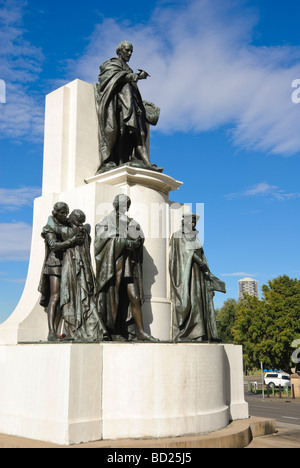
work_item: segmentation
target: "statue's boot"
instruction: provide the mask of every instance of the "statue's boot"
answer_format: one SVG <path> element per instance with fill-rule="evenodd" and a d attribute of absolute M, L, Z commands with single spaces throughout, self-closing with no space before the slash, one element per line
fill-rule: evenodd
<path fill-rule="evenodd" d="M 150 169 L 154 170 L 158 172 L 163 172 L 163 168 L 159 167 L 158 168 L 156 164 L 151 164 L 149 157 L 148 152 L 144 144 L 136 147 L 137 154 L 138 154 L 145 165 Z"/>
<path fill-rule="evenodd" d="M 151 169 L 156 171 L 159 172 L 163 172 L 163 168 L 161 167 L 157 167 L 157 165 L 155 164 L 151 164 Z"/>
<path fill-rule="evenodd" d="M 141 332 L 137 334 L 137 339 L 138 341 L 153 342 L 157 342 L 161 341 L 157 339 L 150 335 L 145 332 Z"/>
<path fill-rule="evenodd" d="M 54 342 L 61 341 L 61 338 L 57 335 L 58 334 L 52 331 L 50 331 L 48 335 L 48 338 L 47 338 L 49 342 Z"/>

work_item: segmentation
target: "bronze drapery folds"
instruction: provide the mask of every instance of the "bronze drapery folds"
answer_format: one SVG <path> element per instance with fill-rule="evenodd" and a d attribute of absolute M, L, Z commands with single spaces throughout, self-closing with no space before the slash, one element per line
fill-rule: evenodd
<path fill-rule="evenodd" d="M 48 341 L 59 341 L 61 338 L 86 342 L 95 342 L 110 339 L 98 311 L 95 295 L 95 281 L 90 254 L 90 237 L 87 230 L 83 224 L 86 215 L 80 210 L 74 210 L 68 218 L 69 209 L 67 204 L 60 202 L 54 205 L 52 216 L 48 217 L 48 222 L 41 234 L 45 241 L 45 258 L 39 288 L 41 295 L 40 304 L 44 307 L 48 317 Z M 62 333 L 63 327 L 66 333 Z"/>
<path fill-rule="evenodd" d="M 99 303 L 99 309 L 105 325 L 114 341 L 120 341 L 136 339 L 142 341 L 158 341 L 144 331 L 142 315 L 142 305 L 144 301 L 143 284 L 143 253 L 144 235 L 138 223 L 133 219 L 128 217 L 125 212 L 130 208 L 131 199 L 125 195 L 118 195 L 113 202 L 114 210 L 96 225 L 95 251 L 97 291 Z"/>
<path fill-rule="evenodd" d="M 135 74 L 128 64 L 133 52 L 133 45 L 127 41 L 122 41 L 116 51 L 118 56 L 104 62 L 100 67 L 98 82 L 94 85 L 99 127 L 99 150 L 100 164 L 98 174 L 124 164 L 131 164 L 135 166 L 154 170 L 162 172 L 163 168 L 158 168 L 155 164 L 151 164 L 147 143 L 148 131 L 148 124 L 156 125 L 159 118 L 160 109 L 152 103 L 143 101 L 138 87 L 137 82 L 148 77 L 148 73 L 142 70 Z"/>
<path fill-rule="evenodd" d="M 171 295 L 173 306 L 173 340 L 177 342 L 186 341 L 190 342 L 219 341 L 214 308 L 213 299 L 215 291 L 226 292 L 225 284 L 217 278 L 211 273 L 201 244 L 197 236 L 196 226 L 198 218 L 196 214 L 183 215 L 182 228 L 173 235 L 170 242 L 170 251 L 169 268 L 171 283 Z"/>

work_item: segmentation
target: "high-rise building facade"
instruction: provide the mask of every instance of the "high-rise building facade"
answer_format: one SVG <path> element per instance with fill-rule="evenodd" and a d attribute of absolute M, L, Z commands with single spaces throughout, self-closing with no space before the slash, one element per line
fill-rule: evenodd
<path fill-rule="evenodd" d="M 239 283 L 239 300 L 243 299 L 244 297 L 244 293 L 251 295 L 249 296 L 254 296 L 258 298 L 259 298 L 258 281 L 254 279 L 250 278 L 246 278 L 239 280 L 238 285 Z"/>

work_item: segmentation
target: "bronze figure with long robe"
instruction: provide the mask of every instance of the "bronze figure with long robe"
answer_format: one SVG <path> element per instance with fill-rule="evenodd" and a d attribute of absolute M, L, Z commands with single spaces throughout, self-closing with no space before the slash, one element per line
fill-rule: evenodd
<path fill-rule="evenodd" d="M 174 309 L 173 320 L 173 337 L 174 341 L 218 341 L 218 337 L 213 300 L 214 295 L 214 291 L 218 290 L 225 293 L 225 284 L 212 275 L 210 272 L 207 260 L 200 242 L 197 236 L 197 231 L 193 232 L 184 232 L 184 230 L 179 230 L 172 237 L 170 243 L 170 256 L 169 267 L 171 282 L 171 295 Z"/>

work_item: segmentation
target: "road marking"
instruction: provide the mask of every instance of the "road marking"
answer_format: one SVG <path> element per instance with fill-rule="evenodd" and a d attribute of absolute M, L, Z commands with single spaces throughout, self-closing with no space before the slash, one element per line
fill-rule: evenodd
<path fill-rule="evenodd" d="M 261 405 L 257 406 L 259 405 L 252 405 L 252 404 L 248 406 L 251 408 L 255 408 L 262 409 L 260 408 L 270 409 L 274 409 L 276 408 L 277 410 L 277 407 L 274 406 L 273 408 L 270 404 L 270 406 Z"/>
<path fill-rule="evenodd" d="M 299 420 L 300 418 L 293 417 L 281 416 L 282 418 L 287 419 L 295 420 Z"/>

